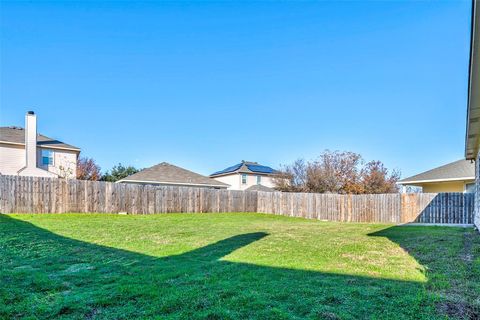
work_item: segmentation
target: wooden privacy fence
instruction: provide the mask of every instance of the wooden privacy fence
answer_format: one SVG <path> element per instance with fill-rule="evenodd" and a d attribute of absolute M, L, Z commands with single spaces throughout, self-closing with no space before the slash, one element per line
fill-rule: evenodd
<path fill-rule="evenodd" d="M 350 195 L 243 191 L 233 191 L 203 188 L 154 186 L 116 183 L 0 175 L 0 213 L 45 213 L 86 212 L 116 213 L 123 212 L 138 214 L 146 214 L 176 212 L 198 213 L 207 212 L 257 212 L 324 220 L 350 222 L 379 222 L 398 223 L 411 222 L 436 223 L 473 224 L 474 195 L 461 193 Z"/>
<path fill-rule="evenodd" d="M 257 192 L 230 191 L 204 188 L 178 187 L 115 183 L 96 181 L 72 180 L 30 177 L 10 176 L 0 176 L 0 213 L 45 213 L 86 212 L 113 213 L 124 212 L 138 214 L 145 214 L 179 212 L 189 213 L 216 212 L 256 212 Z"/>
<path fill-rule="evenodd" d="M 257 212 L 332 221 L 351 222 L 376 222 L 399 223 L 415 222 L 419 223 L 460 224 L 473 224 L 474 194 L 466 193 L 448 193 L 378 194 L 346 195 L 332 194 L 261 192 L 258 196 Z"/>

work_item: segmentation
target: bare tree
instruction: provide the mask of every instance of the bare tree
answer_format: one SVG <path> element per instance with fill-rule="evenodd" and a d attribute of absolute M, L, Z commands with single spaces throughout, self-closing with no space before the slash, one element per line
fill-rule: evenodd
<path fill-rule="evenodd" d="M 358 167 L 362 160 L 361 155 L 351 152 L 332 151 L 326 150 L 319 156 L 318 160 L 311 162 L 307 165 L 307 191 L 312 192 L 327 193 L 325 192 L 340 193 L 361 193 L 358 182 Z"/>
<path fill-rule="evenodd" d="M 290 165 L 286 165 L 281 167 L 280 173 L 273 180 L 276 186 L 276 189 L 280 191 L 286 191 L 297 192 L 306 191 L 307 177 L 307 170 L 305 161 L 302 159 L 298 159 Z"/>
<path fill-rule="evenodd" d="M 83 157 L 78 159 L 77 164 L 77 179 L 82 180 L 91 180 L 95 181 L 100 180 L 101 176 L 101 169 L 95 162 L 92 158 Z"/>
<path fill-rule="evenodd" d="M 306 161 L 302 159 L 297 160 L 292 164 L 281 167 L 282 174 L 274 180 L 278 190 L 283 191 L 351 194 L 374 193 L 389 193 L 398 191 L 396 184 L 400 176 L 399 172 L 393 171 L 390 175 L 381 161 L 371 161 L 365 165 L 361 155 L 353 152 L 343 151 L 333 151 L 325 150 L 315 161 Z"/>
<path fill-rule="evenodd" d="M 361 172 L 361 181 L 364 189 L 364 193 L 394 193 L 399 191 L 398 187 L 396 183 L 400 178 L 400 174 L 398 171 L 394 170 L 389 174 L 388 170 L 381 161 L 371 161 L 365 165 Z"/>

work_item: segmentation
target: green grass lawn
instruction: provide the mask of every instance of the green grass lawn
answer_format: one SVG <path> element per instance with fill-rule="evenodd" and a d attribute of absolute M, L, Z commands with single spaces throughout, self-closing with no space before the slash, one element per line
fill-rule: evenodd
<path fill-rule="evenodd" d="M 472 229 L 440 227 L 400 227 L 378 224 L 331 223 L 261 214 L 168 214 L 144 216 L 130 216 L 99 214 L 0 215 L 0 319 L 28 318 L 99 319 L 137 319 L 141 318 L 178 319 L 429 319 L 455 318 L 476 319 L 480 316 L 480 236 Z"/>

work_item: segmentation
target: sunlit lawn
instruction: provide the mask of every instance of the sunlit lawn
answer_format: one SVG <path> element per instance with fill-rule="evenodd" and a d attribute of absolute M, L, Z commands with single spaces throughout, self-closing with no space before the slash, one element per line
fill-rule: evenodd
<path fill-rule="evenodd" d="M 0 318 L 120 319 L 158 318 L 183 319 L 346 319 L 474 318 L 480 316 L 480 236 L 472 229 L 440 227 L 395 227 L 390 225 L 331 223 L 269 215 L 239 214 L 169 214 L 142 216 L 95 214 L 29 215 L 0 215 Z"/>

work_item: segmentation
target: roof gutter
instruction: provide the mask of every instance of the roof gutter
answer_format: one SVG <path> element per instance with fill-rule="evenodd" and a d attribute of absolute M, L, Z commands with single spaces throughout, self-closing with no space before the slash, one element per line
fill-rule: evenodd
<path fill-rule="evenodd" d="M 478 117 L 472 116 L 472 110 L 477 104 L 478 96 L 477 90 L 473 90 L 480 82 L 479 76 L 480 76 L 478 63 L 476 58 L 476 54 L 480 54 L 480 48 L 478 48 L 480 39 L 476 39 L 478 35 L 477 30 L 479 27 L 477 24 L 477 0 L 472 0 L 471 31 L 471 33 L 469 67 L 468 85 L 467 110 L 466 124 L 465 145 L 465 159 L 470 160 L 475 159 L 478 152 L 479 140 L 479 136 L 480 132 L 473 133 L 470 131 L 479 131 L 471 128 L 471 124 L 479 121 Z"/>
<path fill-rule="evenodd" d="M 429 183 L 440 182 L 447 182 L 462 181 L 475 180 L 475 176 L 472 176 L 468 177 L 449 178 L 441 179 L 435 179 L 417 180 L 413 180 L 399 181 L 396 183 L 400 185 L 411 184 Z"/>

